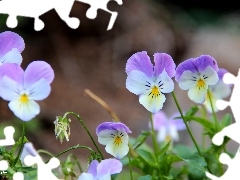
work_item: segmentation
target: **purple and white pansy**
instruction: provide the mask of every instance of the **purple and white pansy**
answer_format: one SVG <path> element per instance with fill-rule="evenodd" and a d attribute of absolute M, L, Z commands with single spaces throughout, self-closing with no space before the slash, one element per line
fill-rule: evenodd
<path fill-rule="evenodd" d="M 216 113 L 218 110 L 218 109 L 216 105 L 216 101 L 219 100 L 221 100 L 227 97 L 231 94 L 231 84 L 227 84 L 223 82 L 223 76 L 226 75 L 224 74 L 229 72 L 226 69 L 220 68 L 219 68 L 218 74 L 219 80 L 215 85 L 211 85 L 209 86 L 210 94 L 214 110 Z M 208 112 L 212 113 L 212 110 L 209 98 L 207 94 L 204 104 Z"/>
<path fill-rule="evenodd" d="M 157 138 L 158 142 L 162 142 L 171 140 L 176 141 L 180 140 L 179 139 L 179 136 L 178 131 L 184 130 L 186 129 L 186 125 L 184 123 L 182 119 L 173 119 L 180 116 L 180 113 L 174 113 L 169 119 L 166 115 L 161 109 L 160 111 L 153 115 L 153 122 L 154 130 L 158 132 Z M 151 126 L 150 123 L 149 126 Z"/>
<path fill-rule="evenodd" d="M 112 158 L 108 159 L 106 159 L 101 161 L 100 164 L 97 160 L 93 160 L 90 164 L 88 168 L 88 171 L 83 173 L 79 176 L 78 180 L 111 180 L 111 175 L 114 174 L 120 173 L 122 170 L 122 164 L 119 160 Z"/>
<path fill-rule="evenodd" d="M 13 32 L 9 31 L 5 31 L 5 32 L 0 33 L 0 65 L 4 63 L 15 63 L 20 65 L 22 62 L 22 58 L 21 53 L 24 49 L 25 48 L 25 44 L 23 38 L 17 34 Z"/>
<path fill-rule="evenodd" d="M 54 78 L 54 74 L 53 70 L 49 64 L 43 61 L 34 61 L 29 64 L 25 71 L 21 67 L 20 65 L 13 63 L 5 63 L 0 66 L 0 95 L 5 101 L 10 101 L 8 105 L 11 110 L 17 117 L 24 121 L 28 121 L 35 117 L 35 116 L 39 114 L 40 110 L 40 106 L 34 101 L 42 100 L 46 98 L 50 93 L 51 89 L 50 85 Z"/>
<path fill-rule="evenodd" d="M 175 78 L 178 83 L 179 83 L 179 87 L 184 90 L 188 90 L 188 95 L 191 100 L 197 103 L 204 103 L 207 92 L 209 85 L 215 85 L 218 81 L 218 66 L 216 60 L 212 57 L 208 55 L 201 55 L 200 57 L 194 58 L 189 59 L 179 64 L 177 68 L 176 69 L 176 74 Z"/>
<path fill-rule="evenodd" d="M 139 101 L 149 112 L 155 113 L 162 109 L 164 103 L 166 99 L 164 93 L 168 93 L 172 92 L 174 88 L 174 84 L 171 78 L 175 76 L 175 68 L 176 66 L 171 56 L 165 53 L 154 53 L 154 61 L 155 65 L 152 64 L 147 52 L 143 51 L 144 52 L 138 52 L 132 55 L 128 60 L 126 66 L 127 79 L 126 80 L 126 88 L 131 92 L 139 96 Z"/>
<path fill-rule="evenodd" d="M 129 141 L 128 133 L 131 133 L 130 129 L 124 124 L 119 122 L 105 122 L 101 124 L 96 128 L 96 133 L 98 137 L 98 142 L 103 145 L 106 145 L 105 149 L 107 153 L 108 153 L 114 156 L 115 158 L 120 159 L 124 157 L 128 153 L 129 149 L 128 143 Z"/>

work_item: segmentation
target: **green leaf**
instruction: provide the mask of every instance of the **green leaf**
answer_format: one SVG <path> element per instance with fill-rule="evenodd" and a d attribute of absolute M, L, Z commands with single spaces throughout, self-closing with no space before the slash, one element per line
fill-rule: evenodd
<path fill-rule="evenodd" d="M 152 176 L 148 175 L 140 177 L 139 176 L 138 180 L 152 180 Z"/>
<path fill-rule="evenodd" d="M 141 149 L 137 149 L 136 151 L 143 160 L 149 165 L 154 168 L 158 168 L 157 161 L 156 163 L 156 158 L 152 155 L 153 154 L 145 150 Z"/>
<path fill-rule="evenodd" d="M 142 131 L 142 133 L 138 136 L 133 145 L 133 149 L 136 149 L 143 144 L 151 133 L 148 131 Z"/>
<path fill-rule="evenodd" d="M 190 108 L 185 114 L 185 116 L 193 116 L 198 112 L 199 108 L 198 106 L 194 106 Z"/>
<path fill-rule="evenodd" d="M 171 141 L 169 141 L 162 149 L 161 147 L 161 151 L 158 153 L 158 157 L 162 156 L 163 154 L 164 156 L 164 152 L 165 154 L 168 150 L 171 144 Z"/>
<path fill-rule="evenodd" d="M 202 125 L 207 131 L 212 133 L 215 132 L 213 123 L 210 121 L 206 119 L 200 117 L 194 116 L 184 116 L 185 120 L 188 121 L 194 121 Z"/>
<path fill-rule="evenodd" d="M 232 125 L 232 118 L 231 114 L 225 114 L 225 115 L 221 121 L 220 124 L 221 129 L 222 129 L 230 125 L 231 123 Z"/>

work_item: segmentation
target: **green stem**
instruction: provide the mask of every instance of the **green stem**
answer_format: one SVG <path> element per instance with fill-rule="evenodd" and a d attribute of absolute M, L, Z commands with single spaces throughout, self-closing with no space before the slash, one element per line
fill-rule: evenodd
<path fill-rule="evenodd" d="M 23 145 L 25 133 L 25 130 L 26 122 L 23 122 L 22 131 L 21 142 L 17 157 L 16 158 L 14 161 L 13 166 L 13 168 L 16 164 L 18 160 L 23 149 Z"/>
<path fill-rule="evenodd" d="M 200 150 L 194 137 L 191 131 L 185 118 L 184 117 L 183 113 L 179 104 L 175 95 L 174 91 L 173 90 L 172 95 L 174 100 L 179 112 L 180 112 L 181 116 L 181 117 L 183 120 L 186 126 L 188 132 L 198 152 L 200 156 L 204 158 Z M 211 172 L 209 167 L 208 166 L 207 164 L 207 168 L 209 172 Z"/>
<path fill-rule="evenodd" d="M 130 153 L 128 153 L 129 165 L 130 176 L 131 180 L 133 180 L 132 168 L 131 159 Z"/>
<path fill-rule="evenodd" d="M 86 127 L 84 122 L 83 121 L 79 116 L 80 115 L 75 114 L 77 113 L 71 112 L 67 112 L 67 114 L 66 112 L 64 116 L 66 117 L 68 114 L 71 114 L 75 116 L 79 121 L 83 127 L 86 131 L 90 138 L 96 148 L 102 159 L 104 159 L 104 158 L 99 148 L 93 138 L 87 127 Z"/>
<path fill-rule="evenodd" d="M 43 153 L 48 155 L 52 157 L 53 157 L 55 156 L 51 153 L 45 150 L 41 149 L 40 148 L 37 152 L 39 153 L 37 154 L 42 153 Z"/>
<path fill-rule="evenodd" d="M 74 146 L 73 146 L 61 152 L 54 156 L 57 157 L 58 157 L 67 152 L 78 148 L 84 148 L 89 150 L 93 153 L 95 152 L 90 148 L 86 146 L 80 146 L 79 144 Z"/>
<path fill-rule="evenodd" d="M 79 169 L 81 174 L 83 171 L 83 170 L 77 158 L 75 157 L 77 156 L 72 155 L 72 156 L 77 164 L 77 165 Z"/>
<path fill-rule="evenodd" d="M 217 119 L 216 112 L 215 112 L 212 100 L 210 91 L 208 88 L 207 94 L 208 92 L 208 96 L 210 103 L 211 107 L 213 116 L 214 117 L 215 127 L 217 131 L 219 128 L 218 120 Z"/>
<path fill-rule="evenodd" d="M 152 139 L 155 155 L 156 157 L 157 155 L 158 149 L 157 142 L 155 134 L 154 126 L 153 121 L 152 113 L 150 113 L 150 119 L 151 127 L 152 135 Z"/>

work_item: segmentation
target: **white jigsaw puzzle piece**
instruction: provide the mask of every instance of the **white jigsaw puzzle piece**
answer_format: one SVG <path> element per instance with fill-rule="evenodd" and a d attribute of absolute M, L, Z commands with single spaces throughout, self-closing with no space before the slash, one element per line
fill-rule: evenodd
<path fill-rule="evenodd" d="M 12 126 L 8 126 L 4 128 L 4 131 L 5 139 L 0 139 L 0 146 L 8 146 L 16 144 L 15 143 L 15 139 L 14 141 L 13 137 L 15 130 Z"/>
<path fill-rule="evenodd" d="M 114 24 L 114 23 L 116 20 L 118 13 L 116 12 L 111 11 L 107 8 L 107 4 L 112 0 L 75 0 L 86 4 L 89 4 L 91 7 L 87 10 L 86 15 L 89 19 L 94 19 L 96 18 L 98 9 L 104 10 L 105 11 L 111 14 L 111 17 L 108 25 L 107 30 L 111 30 Z M 120 5 L 124 4 L 123 3 L 122 0 L 113 0 L 115 1 Z"/>
<path fill-rule="evenodd" d="M 60 180 L 52 173 L 52 169 L 53 169 L 57 168 L 60 164 L 60 161 L 56 158 L 55 157 L 51 158 L 49 162 L 46 164 L 45 164 L 40 156 L 36 151 L 33 146 L 29 143 L 28 144 L 26 147 L 27 147 L 29 152 L 24 158 L 24 164 L 27 166 L 31 166 L 35 164 L 37 164 L 37 174 L 38 180 Z"/>
<path fill-rule="evenodd" d="M 234 85 L 231 97 L 229 102 L 221 100 L 218 100 L 216 105 L 219 110 L 223 110 L 224 109 L 228 106 L 231 108 L 235 121 L 236 122 L 226 127 L 219 132 L 213 136 L 212 141 L 214 144 L 219 146 L 223 143 L 224 139 L 225 136 L 235 141 L 239 144 L 240 144 L 239 130 L 240 128 L 240 113 L 238 105 L 239 104 L 240 96 L 240 70 L 239 68 L 238 76 L 236 77 L 230 73 L 226 73 L 223 78 L 224 83 L 229 84 L 234 84 Z M 206 172 L 206 176 L 212 180 L 227 180 L 232 179 L 233 176 L 235 180 L 236 179 L 240 179 L 240 173 L 239 169 L 240 165 L 240 147 L 239 147 L 233 159 L 230 158 L 228 154 L 224 153 L 221 154 L 219 160 L 222 164 L 224 164 L 228 165 L 228 169 L 226 171 L 221 177 L 217 177 L 213 175 L 208 172 Z"/>
<path fill-rule="evenodd" d="M 55 9 L 58 14 L 63 21 L 65 21 L 68 26 L 74 29 L 78 27 L 80 23 L 79 19 L 73 17 L 69 17 L 70 12 L 72 8 L 74 1 L 75 0 L 4 0 L 0 1 L 0 13 L 4 14 L 8 14 L 9 16 L 7 20 L 7 26 L 11 28 L 15 28 L 18 24 L 17 16 L 20 16 L 34 18 L 34 29 L 37 31 L 42 30 L 44 27 L 44 23 L 43 21 L 39 19 L 39 17 L 52 9 Z"/>

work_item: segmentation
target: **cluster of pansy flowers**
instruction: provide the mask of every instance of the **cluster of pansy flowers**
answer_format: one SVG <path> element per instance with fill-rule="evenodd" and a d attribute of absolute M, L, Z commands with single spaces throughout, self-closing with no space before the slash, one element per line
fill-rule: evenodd
<path fill-rule="evenodd" d="M 139 102 L 149 111 L 153 114 L 153 130 L 159 131 L 157 138 L 159 142 L 165 141 L 171 139 L 177 141 L 179 140 L 178 131 L 186 128 L 182 119 L 175 119 L 175 117 L 180 117 L 179 113 L 174 114 L 169 119 L 162 110 L 166 98 L 164 94 L 173 92 L 174 88 L 174 83 L 172 79 L 174 77 L 180 88 L 184 90 L 188 90 L 188 97 L 196 103 L 204 104 L 209 112 L 212 112 L 209 96 L 209 94 L 214 105 L 217 99 L 222 99 L 230 95 L 231 91 L 231 86 L 223 83 L 222 79 L 227 70 L 218 67 L 216 60 L 212 57 L 208 55 L 202 55 L 196 58 L 192 58 L 185 61 L 176 66 L 171 56 L 165 53 L 154 53 L 154 65 L 153 65 L 146 51 L 134 53 L 128 60 L 126 66 L 127 79 L 126 80 L 126 88 L 131 92 L 139 96 Z M 34 61 L 28 65 L 25 71 L 21 67 L 22 58 L 21 53 L 24 49 L 25 45 L 23 39 L 15 33 L 8 31 L 0 33 L 0 97 L 9 102 L 9 107 L 14 114 L 23 121 L 28 121 L 32 119 L 40 113 L 40 107 L 36 101 L 45 99 L 50 93 L 51 89 L 50 85 L 54 78 L 54 74 L 53 70 L 49 64 L 43 61 Z M 93 160 L 89 163 L 88 171 L 83 173 L 79 176 L 78 180 L 110 180 L 112 174 L 120 173 L 122 169 L 121 159 L 129 153 L 129 140 L 128 133 L 132 132 L 126 125 L 120 122 L 104 122 L 97 127 L 96 132 L 99 143 L 106 146 L 105 149 L 107 153 L 111 154 L 114 158 L 105 159 L 101 161 Z M 61 143 L 64 137 L 69 141 L 70 129 L 70 120 L 65 118 L 57 117 L 55 124 L 55 129 L 56 137 L 60 137 Z M 23 165 L 23 157 L 27 154 L 36 154 L 36 151 L 31 144 L 25 144 L 21 157 Z M 217 111 L 215 104 L 214 111 Z"/>

